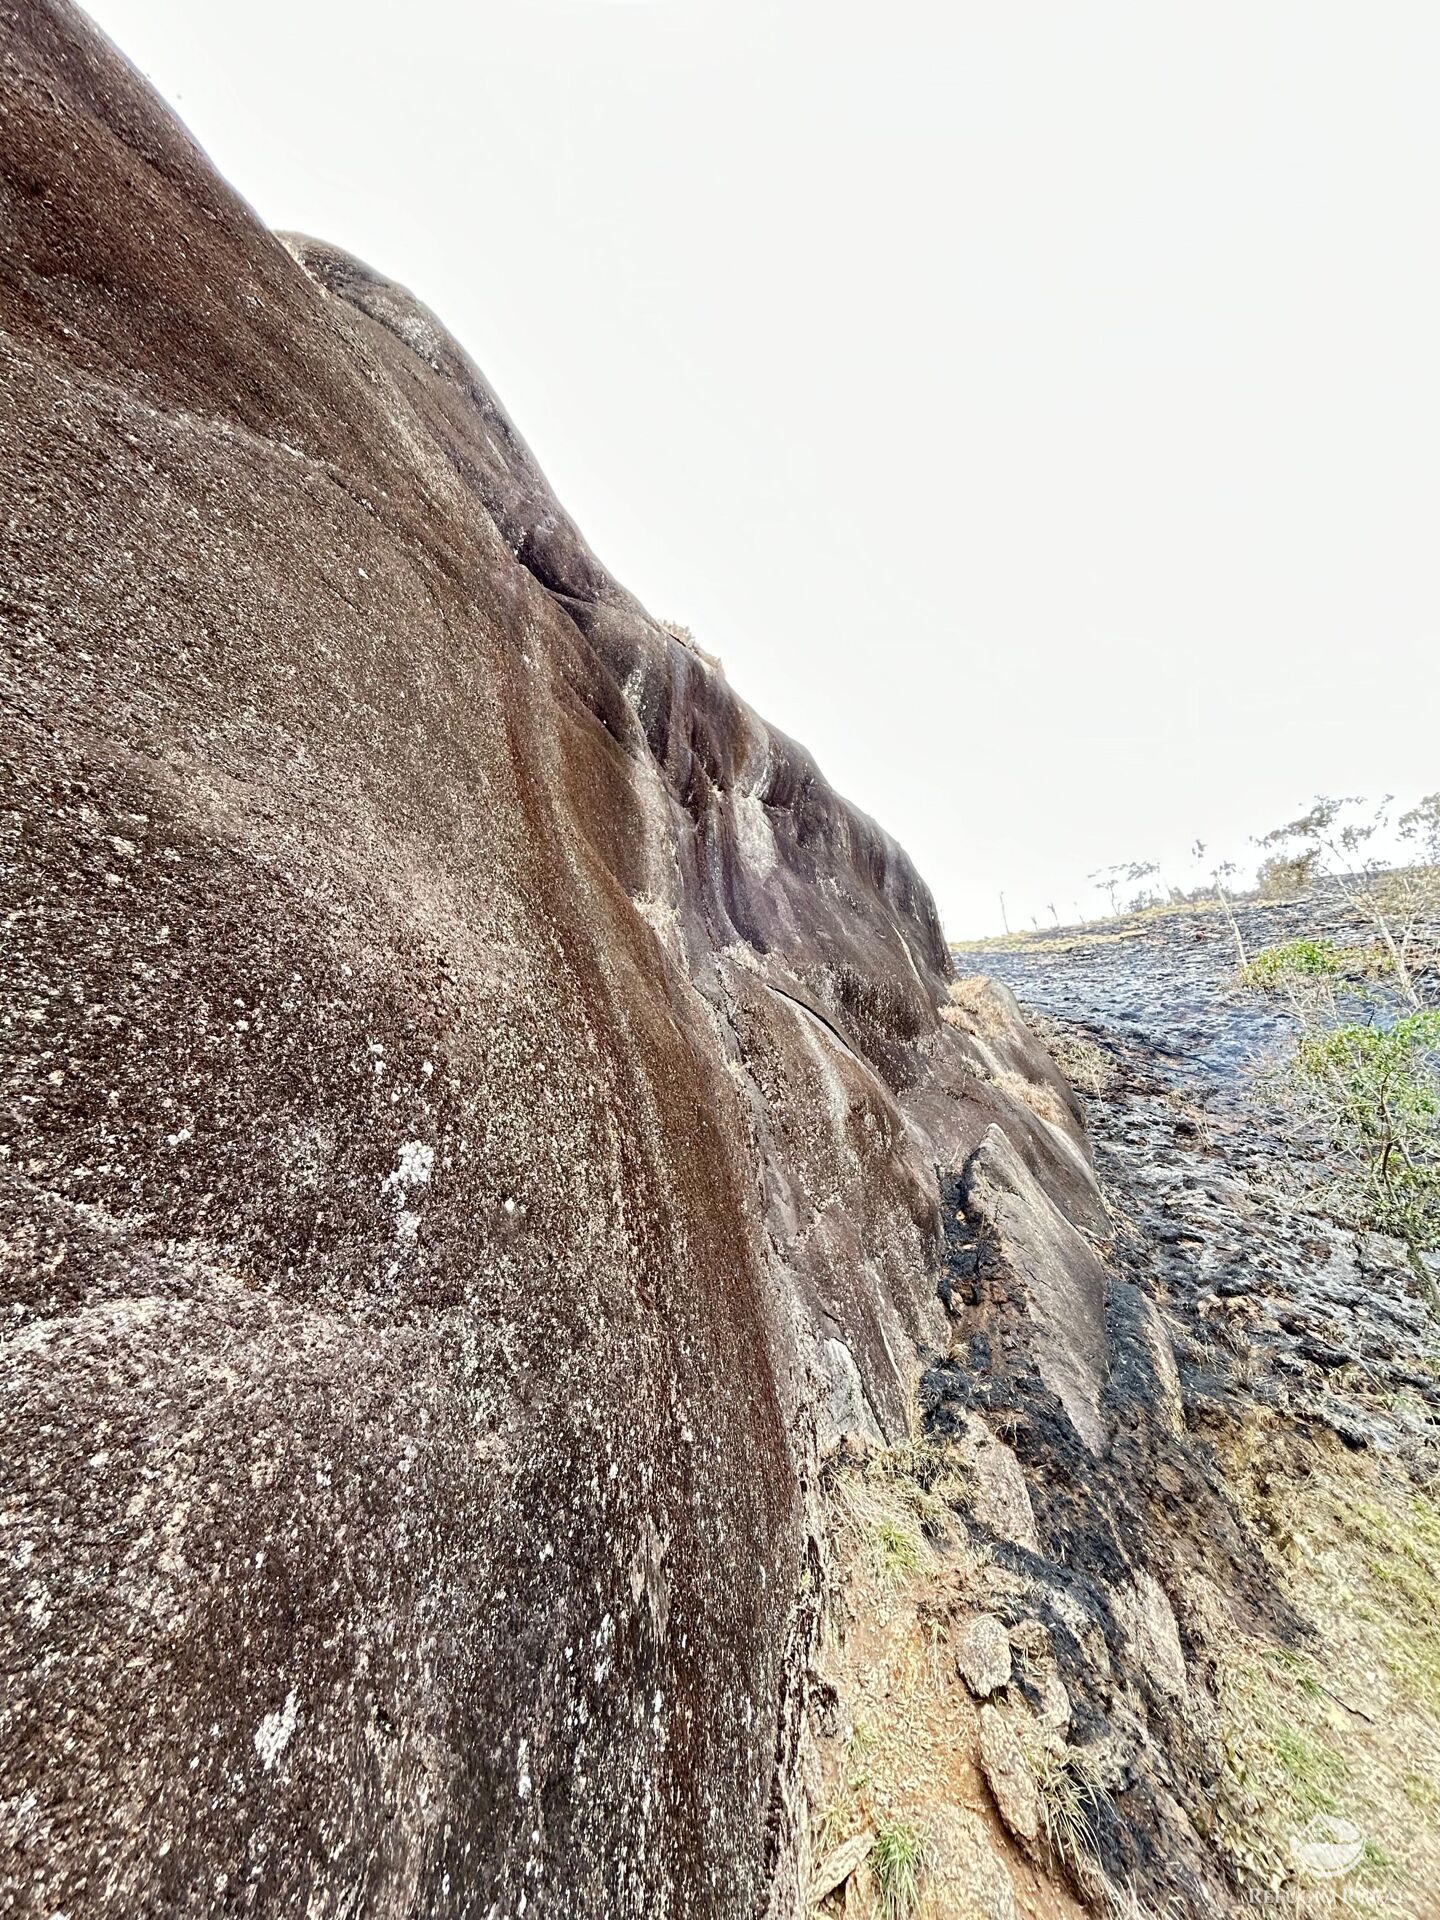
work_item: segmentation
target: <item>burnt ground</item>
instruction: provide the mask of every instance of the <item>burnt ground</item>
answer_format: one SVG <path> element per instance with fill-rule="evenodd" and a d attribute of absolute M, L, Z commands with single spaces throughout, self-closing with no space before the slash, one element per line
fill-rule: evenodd
<path fill-rule="evenodd" d="M 963 1174 L 946 1193 L 947 1297 L 959 1339 L 926 1377 L 924 1400 L 931 1434 L 950 1436 L 978 1412 L 1021 1462 L 1037 1522 L 1038 1555 L 1007 1542 L 983 1542 L 1015 1576 L 1005 1623 L 1041 1619 L 1071 1700 L 1070 1741 L 1107 1756 L 1111 1774 L 1093 1806 L 1094 1851 L 1108 1885 L 1195 1912 L 1254 1897 L 1227 1829 L 1226 1737 L 1216 1716 L 1232 1645 L 1266 1645 L 1291 1664 L 1330 1656 L 1303 1583 L 1285 1578 L 1260 1509 L 1287 1512 L 1340 1461 L 1429 1498 L 1440 1470 L 1440 1368 L 1432 1308 L 1402 1245 L 1331 1217 L 1319 1148 L 1276 1104 L 1265 1079 L 1292 1039 L 1284 1006 L 1239 984 L 1234 936 L 1220 912 L 1195 908 L 954 953 L 957 975 L 984 973 L 1008 986 L 1076 1081 L 1113 1228 L 1106 1248 L 1110 1369 L 1103 1408 L 1112 1438 L 1104 1458 L 1091 1458 L 1009 1330 L 1024 1321 L 1013 1275 L 971 1223 Z M 1192 1687 L 1179 1699 L 1151 1669 L 1115 1599 L 1153 1576 L 1173 1600 Z M 1306 931 L 1360 943 L 1365 929 L 1334 899 L 1238 908 L 1248 953 Z M 1155 1315 L 1174 1345 L 1175 1378 L 1156 1360 Z M 1423 1911 L 1400 1896 L 1394 1912 Z"/>
<path fill-rule="evenodd" d="M 1138 915 L 1091 930 L 1062 929 L 1024 944 L 955 950 L 957 972 L 985 972 L 1011 988 L 1027 1011 L 1057 1025 L 1062 1055 L 1069 1037 L 1100 1049 L 1102 1084 L 1081 1092 L 1096 1162 L 1116 1224 L 1122 1262 L 1167 1313 L 1191 1425 L 1232 1418 L 1236 1405 L 1258 1400 L 1303 1428 L 1318 1421 L 1352 1445 L 1404 1456 L 1428 1477 L 1440 1439 L 1440 1378 L 1433 1316 L 1403 1247 L 1387 1237 L 1352 1229 L 1327 1211 L 1320 1151 L 1266 1090 L 1266 1074 L 1290 1045 L 1293 1021 L 1282 1003 L 1239 984 L 1235 941 L 1218 909 L 1189 909 L 1166 915 Z M 1237 918 L 1248 953 L 1307 932 L 1328 934 L 1343 944 L 1364 942 L 1366 930 L 1343 900 L 1238 904 Z"/>

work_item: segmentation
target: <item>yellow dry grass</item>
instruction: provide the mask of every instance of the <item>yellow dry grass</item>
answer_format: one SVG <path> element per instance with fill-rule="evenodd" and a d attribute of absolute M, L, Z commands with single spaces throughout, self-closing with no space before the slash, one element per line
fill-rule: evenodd
<path fill-rule="evenodd" d="M 1228 1775 L 1221 1805 L 1221 1838 L 1242 1874 L 1259 1889 L 1282 1886 L 1294 1912 L 1304 1916 L 1360 1915 L 1375 1920 L 1414 1920 L 1440 1912 L 1440 1504 L 1435 1497 L 1363 1460 L 1336 1455 L 1299 1483 L 1267 1473 L 1249 1495 L 1252 1517 L 1269 1533 L 1279 1578 L 1293 1604 L 1316 1628 L 1312 1643 L 1293 1649 L 1239 1639 L 1221 1662 L 1219 1696 Z M 1305 1885 L 1294 1855 L 1309 1834 L 1338 1819 L 1357 1829 L 1363 1846 L 1355 1865 L 1336 1879 Z"/>
<path fill-rule="evenodd" d="M 1027 1019 L 1036 1036 L 1073 1087 L 1080 1093 L 1099 1098 L 1114 1090 L 1122 1076 L 1112 1057 L 1082 1033 L 1047 1016 L 1029 1013 Z"/>

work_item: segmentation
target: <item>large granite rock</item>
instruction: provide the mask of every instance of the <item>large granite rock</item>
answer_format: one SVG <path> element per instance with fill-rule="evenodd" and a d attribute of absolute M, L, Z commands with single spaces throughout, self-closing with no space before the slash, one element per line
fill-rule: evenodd
<path fill-rule="evenodd" d="M 902 1433 L 918 1347 L 948 1338 L 936 1298 L 940 1164 L 957 1172 L 996 1124 L 1065 1219 L 1092 1205 L 1077 1129 L 1040 1124 L 993 1078 L 973 1036 L 939 1018 L 949 967 L 932 901 L 900 849 L 606 574 L 562 511 L 480 373 L 414 298 L 328 246 L 269 235 L 135 73 L 64 0 L 5 6 L 0 141 L 0 471 L 3 475 L 3 1273 L 3 1907 L 33 1914 L 729 1915 L 794 1904 L 800 1871 L 792 1777 L 815 1589 L 807 1523 L 811 1466 L 828 1432 Z"/>

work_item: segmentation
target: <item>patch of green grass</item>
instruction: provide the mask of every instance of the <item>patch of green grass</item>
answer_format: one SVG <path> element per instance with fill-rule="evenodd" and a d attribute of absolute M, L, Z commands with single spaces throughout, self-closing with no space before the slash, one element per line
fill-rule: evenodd
<path fill-rule="evenodd" d="M 870 1858 L 879 1894 L 880 1908 L 886 1920 L 907 1920 L 918 1908 L 923 1880 L 932 1860 L 932 1849 L 924 1831 L 909 1823 L 881 1813 L 876 1819 L 876 1839 Z"/>
<path fill-rule="evenodd" d="M 1293 1843 L 1326 1816 L 1344 1819 L 1370 1840 L 1343 1881 L 1344 1900 L 1332 1910 L 1390 1920 L 1415 1912 L 1414 1891 L 1435 1883 L 1440 1837 L 1440 1503 L 1400 1478 L 1371 1466 L 1316 1483 L 1307 1494 L 1294 1597 L 1313 1623 L 1315 1636 L 1306 1647 L 1238 1646 L 1219 1676 L 1226 1778 L 1217 1809 L 1217 1833 L 1242 1881 L 1278 1892 L 1294 1879 Z"/>
<path fill-rule="evenodd" d="M 1408 1512 L 1410 1527 L 1419 1543 L 1440 1559 L 1440 1508 L 1431 1501 L 1417 1494 L 1410 1502 Z"/>
<path fill-rule="evenodd" d="M 1275 1728 L 1270 1741 L 1271 1751 L 1285 1777 L 1297 1806 L 1309 1813 L 1337 1811 L 1337 1791 L 1346 1783 L 1348 1768 L 1342 1755 L 1321 1739 L 1308 1737 L 1291 1724 Z"/>
<path fill-rule="evenodd" d="M 1400 1782 L 1401 1790 L 1408 1804 L 1420 1811 L 1428 1812 L 1440 1809 L 1440 1779 L 1415 1769 L 1403 1773 Z"/>
<path fill-rule="evenodd" d="M 1304 1696 L 1309 1699 L 1317 1699 L 1323 1696 L 1324 1690 L 1313 1670 L 1313 1662 L 1309 1655 L 1297 1653 L 1282 1647 L 1275 1647 L 1267 1650 L 1264 1656 L 1266 1661 L 1294 1680 Z"/>
<path fill-rule="evenodd" d="M 1402 1627 L 1392 1629 L 1387 1642 L 1388 1661 L 1392 1674 L 1413 1692 L 1419 1702 L 1432 1718 L 1440 1718 L 1440 1637 L 1433 1632 L 1409 1633 Z"/>
<path fill-rule="evenodd" d="M 1245 1881 L 1278 1890 L 1290 1873 L 1289 1843 L 1317 1813 L 1338 1813 L 1350 1773 L 1344 1755 L 1328 1737 L 1331 1711 L 1309 1655 L 1269 1646 L 1229 1665 L 1223 1680 L 1228 1784 L 1221 1816 L 1227 1853 Z"/>
<path fill-rule="evenodd" d="M 1365 1547 L 1364 1566 L 1380 1595 L 1392 1603 L 1389 1612 L 1380 1616 L 1387 1666 L 1402 1690 L 1420 1703 L 1433 1716 L 1440 1717 L 1440 1510 L 1431 1497 L 1414 1496 L 1399 1509 L 1368 1500 L 1352 1501 L 1346 1511 L 1346 1521 Z"/>
<path fill-rule="evenodd" d="M 1363 1844 L 1357 1867 L 1357 1876 L 1366 1881 L 1392 1881 L 1402 1876 L 1399 1865 L 1380 1843 L 1367 1837 Z"/>
<path fill-rule="evenodd" d="M 1240 977 L 1244 984 L 1261 991 L 1277 991 L 1298 980 L 1336 976 L 1342 971 L 1343 961 L 1341 950 L 1333 940 L 1323 936 L 1315 938 L 1299 938 L 1258 951 L 1241 970 Z"/>
<path fill-rule="evenodd" d="M 880 1571 L 888 1578 L 896 1581 L 919 1572 L 922 1562 L 922 1545 L 916 1534 L 892 1518 L 883 1517 L 875 1522 L 871 1530 L 871 1538 Z"/>
<path fill-rule="evenodd" d="M 1368 1571 L 1373 1580 L 1382 1586 L 1392 1588 L 1408 1607 L 1423 1608 L 1426 1599 L 1425 1588 L 1419 1582 L 1414 1571 L 1398 1556 L 1392 1558 L 1370 1553 L 1366 1561 Z"/>

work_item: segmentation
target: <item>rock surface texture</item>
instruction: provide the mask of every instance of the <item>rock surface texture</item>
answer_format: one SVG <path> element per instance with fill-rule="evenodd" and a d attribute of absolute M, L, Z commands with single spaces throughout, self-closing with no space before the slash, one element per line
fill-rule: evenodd
<path fill-rule="evenodd" d="M 976 1153 L 1043 1297 L 1017 1300 L 1009 1349 L 1039 1353 L 1036 1389 L 1083 1461 L 1106 1446 L 1104 1282 L 1082 1241 L 1102 1212 L 1073 1100 L 1010 1007 L 958 1014 L 933 903 L 900 849 L 607 575 L 560 508 L 480 372 L 412 296 L 326 245 L 267 233 L 138 76 L 64 0 L 0 8 L 0 472 L 3 476 L 3 1265 L 1 1911 L 42 1915 L 692 1916 L 794 1911 L 810 1870 L 795 1780 L 816 1599 L 813 1465 L 842 1429 L 892 1441 L 905 1432 L 919 1349 L 944 1350 L 942 1192 Z"/>

